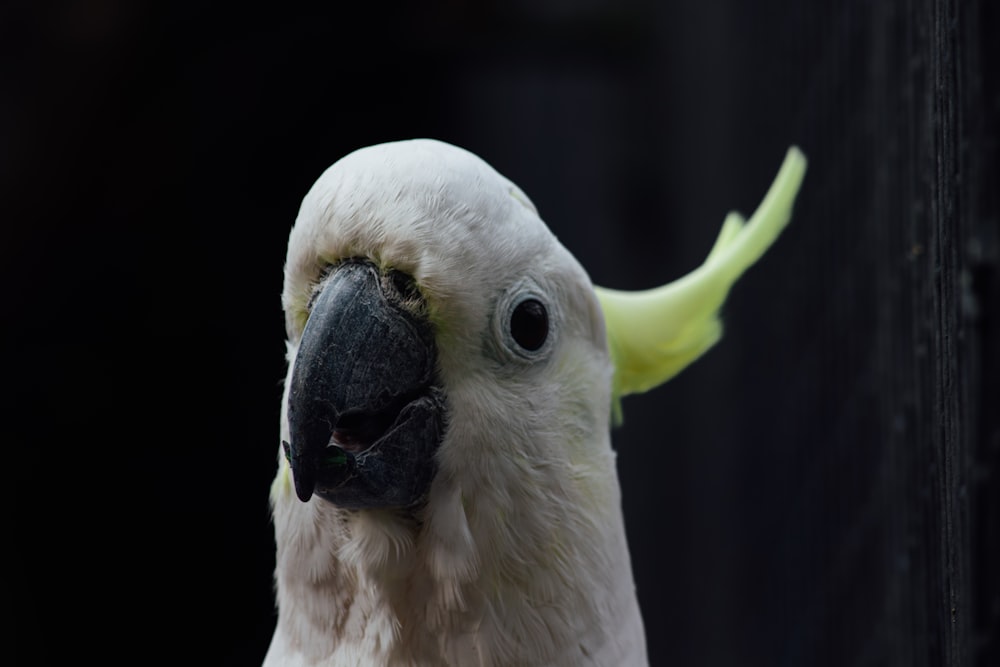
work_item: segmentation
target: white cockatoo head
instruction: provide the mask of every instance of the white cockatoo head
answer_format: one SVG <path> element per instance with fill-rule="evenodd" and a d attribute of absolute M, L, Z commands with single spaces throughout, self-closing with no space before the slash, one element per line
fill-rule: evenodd
<path fill-rule="evenodd" d="M 585 271 L 548 229 L 525 193 L 473 154 L 440 141 L 416 140 L 368 147 L 344 157 L 322 175 L 305 198 L 289 242 L 283 297 L 292 364 L 288 387 L 288 454 L 298 495 L 304 501 L 313 493 L 343 507 L 405 506 L 423 499 L 440 463 L 468 469 L 471 461 L 486 460 L 495 468 L 514 458 L 531 467 L 558 455 L 539 433 L 559 433 L 564 441 L 585 440 L 608 427 L 612 370 L 599 301 Z M 495 446 L 488 454 L 473 448 Z"/>
<path fill-rule="evenodd" d="M 722 333 L 717 313 L 732 284 L 768 248 L 786 224 L 806 165 L 801 153 L 791 148 L 781 173 L 750 224 L 731 213 L 703 267 L 659 289 L 629 293 L 593 287 L 585 270 L 547 228 L 526 194 L 474 154 L 437 140 L 412 140 L 370 146 L 351 153 L 332 165 L 306 194 L 289 240 L 283 300 L 291 361 L 282 436 L 299 498 L 305 501 L 314 493 L 344 507 L 404 506 L 423 499 L 441 461 L 466 468 L 477 458 L 470 439 L 513 449 L 486 457 L 507 456 L 535 465 L 569 453 L 608 427 L 608 410 L 623 395 L 652 388 L 673 376 L 715 343 Z M 556 433 L 560 452 L 541 434 Z"/>

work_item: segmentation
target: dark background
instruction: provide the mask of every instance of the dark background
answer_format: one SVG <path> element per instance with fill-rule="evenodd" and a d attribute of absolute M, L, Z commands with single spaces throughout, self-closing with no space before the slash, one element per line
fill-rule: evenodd
<path fill-rule="evenodd" d="M 752 213 L 792 142 L 805 149 L 810 166 L 791 227 L 730 294 L 724 342 L 673 382 L 625 402 L 625 424 L 615 434 L 634 567 L 653 665 L 1000 665 L 1000 407 L 998 156 L 997 11 L 985 0 L 682 2 L 563 1 L 291 4 L 13 0 L 0 5 L 0 220 L 6 396 L 3 403 L 6 629 L 17 665 L 96 659 L 113 664 L 259 665 L 273 629 L 273 539 L 266 498 L 275 467 L 284 332 L 279 298 L 286 238 L 302 196 L 325 167 L 355 147 L 421 135 L 450 141 L 476 152 L 529 193 L 549 225 L 601 285 L 639 289 L 670 281 L 698 266 L 730 208 Z"/>

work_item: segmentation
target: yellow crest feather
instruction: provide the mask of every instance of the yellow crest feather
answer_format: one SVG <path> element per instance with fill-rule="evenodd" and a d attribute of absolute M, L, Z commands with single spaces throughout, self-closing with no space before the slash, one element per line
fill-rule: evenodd
<path fill-rule="evenodd" d="M 793 205 L 806 171 L 806 158 L 798 148 L 793 146 L 788 151 L 776 178 L 755 212 L 747 222 L 735 211 L 727 216 L 715 244 L 702 265 L 680 279 L 653 289 L 627 292 L 599 287 L 595 288 L 603 309 L 608 335 L 609 350 L 615 367 L 614 386 L 616 413 L 619 399 L 628 394 L 645 392 L 669 380 L 714 345 L 721 338 L 722 326 L 718 313 L 735 281 L 765 253 L 790 220 Z"/>

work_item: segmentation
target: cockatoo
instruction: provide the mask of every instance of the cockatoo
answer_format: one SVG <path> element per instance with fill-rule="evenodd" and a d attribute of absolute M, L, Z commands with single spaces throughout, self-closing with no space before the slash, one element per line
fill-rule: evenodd
<path fill-rule="evenodd" d="M 626 666 L 647 664 L 645 634 L 632 575 L 610 436 L 621 396 L 653 388 L 681 371 L 721 338 L 719 311 L 731 286 L 770 246 L 789 220 L 807 162 L 799 150 L 791 147 L 771 189 L 749 221 L 732 212 L 705 262 L 690 274 L 659 288 L 632 293 L 595 287 L 580 264 L 546 227 L 527 194 L 477 156 L 445 142 L 418 139 L 367 146 L 344 157 L 327 169 L 306 194 L 289 237 L 282 296 L 287 336 L 288 371 L 282 398 L 278 471 L 270 491 L 276 546 L 275 588 L 278 617 L 265 666 L 484 666 L 505 665 Z"/>

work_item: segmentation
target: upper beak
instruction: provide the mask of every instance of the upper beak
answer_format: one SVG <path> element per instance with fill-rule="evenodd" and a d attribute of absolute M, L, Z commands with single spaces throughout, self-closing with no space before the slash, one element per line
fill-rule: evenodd
<path fill-rule="evenodd" d="M 401 291 L 409 276 L 382 273 L 370 261 L 350 260 L 335 266 L 316 296 L 293 363 L 288 402 L 289 443 L 284 443 L 298 497 L 305 502 L 315 493 L 346 508 L 412 504 L 425 492 L 434 471 L 434 454 L 443 429 L 444 395 L 434 387 L 436 352 L 433 329 L 425 317 L 426 308 L 416 290 Z"/>

